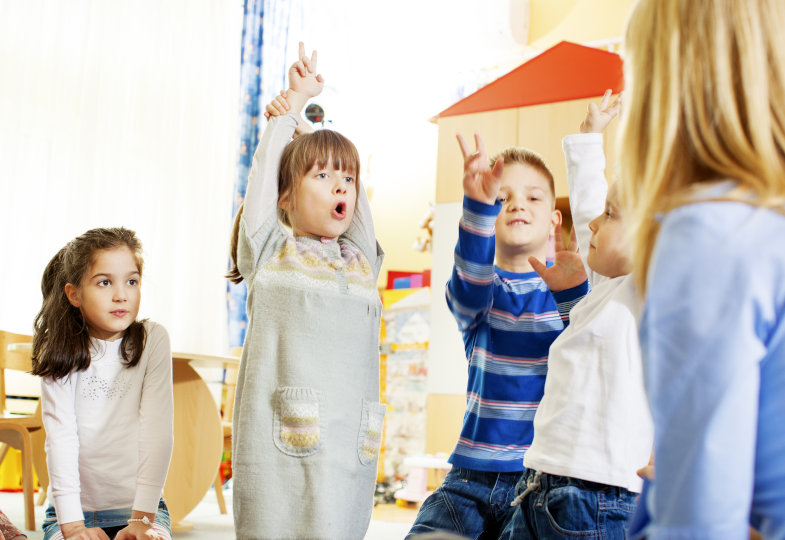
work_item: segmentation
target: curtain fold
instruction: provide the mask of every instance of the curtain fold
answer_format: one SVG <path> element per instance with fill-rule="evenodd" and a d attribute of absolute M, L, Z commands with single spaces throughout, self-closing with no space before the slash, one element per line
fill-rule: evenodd
<path fill-rule="evenodd" d="M 232 202 L 232 218 L 236 215 L 245 195 L 252 158 L 265 122 L 262 115 L 264 108 L 286 85 L 287 62 L 293 62 L 297 55 L 297 36 L 303 27 L 302 8 L 300 0 L 245 0 L 240 61 L 239 147 L 237 162 L 237 174 L 234 184 Z M 243 346 L 247 325 L 246 303 L 247 297 L 246 283 L 237 284 L 227 283 L 227 303 L 229 342 L 231 347 Z"/>

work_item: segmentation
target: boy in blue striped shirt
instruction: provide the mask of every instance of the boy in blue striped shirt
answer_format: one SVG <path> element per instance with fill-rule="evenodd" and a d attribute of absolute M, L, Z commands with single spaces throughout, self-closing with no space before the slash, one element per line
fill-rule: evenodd
<path fill-rule="evenodd" d="M 454 466 L 441 486 L 424 502 L 409 535 L 444 530 L 470 538 L 495 538 L 512 514 L 515 485 L 523 470 L 523 457 L 533 438 L 533 417 L 543 393 L 549 347 L 568 322 L 569 309 L 589 291 L 586 275 L 574 241 L 569 251 L 561 248 L 561 213 L 555 209 L 554 177 L 540 155 L 523 148 L 508 148 L 489 162 L 481 138 L 475 134 L 476 151 L 472 153 L 461 135 L 457 136 L 464 158 L 464 198 L 453 272 L 448 284 L 445 298 L 462 331 L 468 363 L 467 405 L 460 437 L 449 460 Z M 533 269 L 531 260 L 545 261 L 549 236 L 555 236 L 556 253 L 554 263 L 547 268 L 551 289 Z"/>

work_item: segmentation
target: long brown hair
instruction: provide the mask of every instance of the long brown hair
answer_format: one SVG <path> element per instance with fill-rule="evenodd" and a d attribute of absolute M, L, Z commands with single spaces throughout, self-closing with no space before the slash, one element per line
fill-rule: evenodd
<path fill-rule="evenodd" d="M 286 146 L 282 155 L 279 169 L 278 186 L 279 200 L 288 199 L 294 203 L 297 187 L 304 175 L 315 165 L 322 169 L 332 159 L 331 164 L 334 168 L 347 171 L 353 175 L 358 196 L 362 188 L 360 181 L 360 163 L 359 154 L 354 144 L 346 137 L 335 131 L 324 129 L 298 136 Z M 239 238 L 239 227 L 244 205 L 241 205 L 235 217 L 231 235 L 230 246 L 231 268 L 224 276 L 235 284 L 242 282 L 243 278 L 237 265 L 237 253 Z M 293 227 L 291 215 L 279 205 L 278 214 L 279 220 L 288 226 Z"/>
<path fill-rule="evenodd" d="M 715 180 L 730 179 L 736 181 L 737 188 L 722 198 L 772 208 L 785 204 L 785 34 L 781 31 L 785 20 L 785 3 L 781 0 L 641 0 L 635 5 L 627 25 L 624 49 L 625 94 L 619 134 L 622 170 L 622 197 L 634 239 L 634 277 L 639 291 L 645 292 L 648 264 L 659 229 L 657 215 L 691 202 L 695 191 Z"/>
<path fill-rule="evenodd" d="M 88 273 L 98 251 L 127 247 L 134 255 L 140 276 L 143 268 L 140 242 L 133 231 L 123 228 L 99 228 L 90 230 L 69 242 L 50 260 L 43 273 L 41 284 L 43 299 L 42 306 L 34 321 L 34 328 L 32 362 L 34 375 L 51 377 L 56 379 L 66 377 L 73 371 L 87 370 L 91 362 L 90 341 L 86 323 L 80 310 L 69 303 L 64 287 L 69 283 L 81 287 L 84 276 Z M 120 350 L 127 367 L 132 367 L 138 364 L 145 346 L 146 334 L 143 321 L 134 321 L 126 330 L 122 340 Z"/>

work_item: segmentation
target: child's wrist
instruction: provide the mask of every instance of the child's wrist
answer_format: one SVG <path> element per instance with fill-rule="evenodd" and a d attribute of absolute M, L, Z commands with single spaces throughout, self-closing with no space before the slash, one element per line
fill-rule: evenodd
<path fill-rule="evenodd" d="M 289 105 L 290 106 L 289 113 L 294 113 L 299 115 L 304 107 L 309 97 L 305 94 L 290 87 L 287 91 L 287 95 L 286 98 Z"/>
<path fill-rule="evenodd" d="M 128 525 L 136 524 L 140 524 L 144 525 L 149 528 L 153 526 L 153 523 L 147 515 L 144 515 L 140 518 L 131 518 L 127 520 Z"/>
<path fill-rule="evenodd" d="M 84 521 L 77 521 L 73 522 L 65 523 L 60 523 L 59 525 L 64 538 L 67 538 L 74 535 L 81 530 L 86 528 Z"/>

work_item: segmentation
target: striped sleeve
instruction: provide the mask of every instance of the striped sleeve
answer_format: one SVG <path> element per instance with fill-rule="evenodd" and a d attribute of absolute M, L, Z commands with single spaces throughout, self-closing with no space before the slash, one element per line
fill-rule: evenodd
<path fill-rule="evenodd" d="M 494 275 L 495 237 L 495 222 L 502 204 L 489 205 L 464 197 L 463 204 L 463 213 L 459 223 L 459 236 L 455 251 L 453 273 L 447 284 L 446 297 L 448 305 L 456 320 L 461 331 L 465 331 L 474 326 L 486 316 L 492 304 Z"/>
<path fill-rule="evenodd" d="M 557 305 L 557 307 L 565 328 L 569 323 L 569 314 L 571 310 L 578 302 L 584 298 L 589 291 L 589 282 L 588 280 L 575 287 L 552 293 Z"/>

